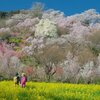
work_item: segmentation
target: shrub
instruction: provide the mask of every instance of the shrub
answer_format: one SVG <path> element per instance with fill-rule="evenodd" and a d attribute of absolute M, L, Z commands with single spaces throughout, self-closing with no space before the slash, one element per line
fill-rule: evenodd
<path fill-rule="evenodd" d="M 9 39 L 9 43 L 15 43 L 16 45 L 20 45 L 19 44 L 21 41 L 21 39 L 16 37 L 10 37 Z"/>
<path fill-rule="evenodd" d="M 9 37 L 10 39 L 11 35 L 10 33 L 4 33 L 0 34 L 0 36 L 1 40 L 9 42 Z"/>
<path fill-rule="evenodd" d="M 39 23 L 39 24 L 36 25 L 36 27 L 35 36 L 39 36 L 48 37 L 57 37 L 57 28 L 54 22 L 53 22 L 48 19 L 41 19 Z"/>
<path fill-rule="evenodd" d="M 31 15 L 32 17 L 36 17 L 41 18 L 42 16 L 43 11 L 44 7 L 44 4 L 37 2 L 33 4 L 31 11 Z"/>

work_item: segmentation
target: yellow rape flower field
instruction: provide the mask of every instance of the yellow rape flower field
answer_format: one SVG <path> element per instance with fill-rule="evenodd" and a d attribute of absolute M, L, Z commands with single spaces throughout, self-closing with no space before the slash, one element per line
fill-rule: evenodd
<path fill-rule="evenodd" d="M 0 100 L 100 100 L 100 85 L 96 85 L 92 84 L 92 85 L 74 84 L 70 84 L 56 83 L 43 83 L 27 82 L 27 83 L 25 88 L 20 88 L 22 87 L 18 86 L 15 87 L 13 82 L 11 81 L 3 81 L 1 82 L 0 83 Z"/>

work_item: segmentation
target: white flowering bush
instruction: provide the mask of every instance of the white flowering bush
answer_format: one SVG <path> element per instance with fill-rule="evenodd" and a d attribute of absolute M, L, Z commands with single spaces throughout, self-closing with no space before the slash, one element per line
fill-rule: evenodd
<path fill-rule="evenodd" d="M 54 22 L 49 20 L 50 19 L 41 19 L 39 23 L 39 24 L 36 25 L 35 36 L 39 36 L 48 37 L 57 37 L 57 30 L 56 26 Z"/>
<path fill-rule="evenodd" d="M 86 62 L 88 63 L 84 64 L 83 69 L 80 70 L 80 74 L 83 79 L 85 83 L 92 83 L 93 81 L 93 79 L 94 81 L 97 76 L 96 69 L 96 67 L 94 67 L 94 62 L 93 61 L 89 61 L 91 62 Z"/>
<path fill-rule="evenodd" d="M 1 28 L 0 31 L 0 33 L 4 33 L 8 32 L 9 33 L 10 32 L 10 28 Z"/>
<path fill-rule="evenodd" d="M 26 19 L 22 22 L 18 23 L 17 26 L 17 27 L 21 28 L 19 27 L 30 27 L 38 23 L 39 21 L 39 19 L 38 18 L 30 19 L 28 18 Z"/>
<path fill-rule="evenodd" d="M 93 30 L 99 31 L 100 29 L 100 23 L 96 23 L 94 24 L 90 24 L 89 29 L 90 27 L 91 31 L 95 31 Z"/>
<path fill-rule="evenodd" d="M 30 32 L 36 33 L 35 32 L 35 26 L 33 26 L 29 28 Z"/>
<path fill-rule="evenodd" d="M 70 34 L 74 35 L 72 36 L 81 37 L 82 35 L 82 37 L 86 35 L 86 34 L 90 34 L 90 29 L 88 27 L 84 26 L 79 22 L 75 23 L 74 23 L 72 27 L 72 30 Z"/>
<path fill-rule="evenodd" d="M 18 57 L 14 56 L 13 55 L 10 59 L 9 65 L 15 67 L 15 68 L 20 66 L 20 61 Z"/>
<path fill-rule="evenodd" d="M 52 9 L 48 10 L 43 13 L 42 19 L 47 19 L 57 22 L 57 21 L 59 18 L 63 18 L 64 17 L 64 13 L 59 11 L 56 11 Z"/>
<path fill-rule="evenodd" d="M 64 17 L 64 13 L 59 11 L 52 10 L 48 10 L 44 12 L 42 18 L 44 19 L 48 19 L 55 22 L 59 27 L 61 27 L 65 28 L 65 27 L 67 23 L 67 17 Z"/>
<path fill-rule="evenodd" d="M 19 13 L 21 14 L 15 14 L 14 16 L 10 17 L 15 20 L 25 20 L 26 18 L 30 18 L 32 17 L 28 14 L 23 14 Z"/>
<path fill-rule="evenodd" d="M 21 21 L 13 19 L 9 19 L 6 21 L 6 25 L 10 27 L 15 25 L 19 23 Z"/>
<path fill-rule="evenodd" d="M 32 38 L 34 37 L 30 37 L 26 39 L 26 43 L 31 44 L 29 46 L 25 46 L 22 50 L 22 52 L 26 53 L 28 55 L 32 55 L 36 49 L 37 51 L 41 49 L 45 46 L 44 41 L 44 37 Z"/>
<path fill-rule="evenodd" d="M 91 76 L 91 73 L 93 69 L 94 65 L 93 61 L 91 61 L 89 62 L 84 65 L 84 69 L 81 69 L 81 74 L 83 78 L 87 78 Z"/>

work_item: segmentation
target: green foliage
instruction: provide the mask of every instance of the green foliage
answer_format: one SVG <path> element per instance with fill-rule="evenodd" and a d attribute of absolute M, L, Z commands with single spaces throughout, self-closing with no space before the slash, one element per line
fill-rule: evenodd
<path fill-rule="evenodd" d="M 3 19 L 7 17 L 8 15 L 8 13 L 6 12 L 0 12 L 0 18 Z"/>
<path fill-rule="evenodd" d="M 1 11 L 0 12 L 0 19 L 6 19 L 7 17 L 11 17 L 12 15 L 20 13 L 20 11 L 18 10 L 14 11 L 7 12 Z"/>
<path fill-rule="evenodd" d="M 0 34 L 0 38 L 1 40 L 6 41 L 9 43 L 16 43 L 14 44 L 19 45 L 20 41 L 21 43 L 21 38 L 11 36 L 11 34 L 9 33 L 2 33 L 4 34 Z"/>
<path fill-rule="evenodd" d="M 97 56 L 99 56 L 100 50 L 99 48 L 93 47 L 92 48 L 93 55 L 94 54 Z"/>
<path fill-rule="evenodd" d="M 85 20 L 81 23 L 85 26 L 89 26 L 90 23 L 89 20 Z"/>
<path fill-rule="evenodd" d="M 15 43 L 16 45 L 20 45 L 19 44 L 21 41 L 21 39 L 16 37 L 10 37 L 9 39 L 9 43 Z"/>

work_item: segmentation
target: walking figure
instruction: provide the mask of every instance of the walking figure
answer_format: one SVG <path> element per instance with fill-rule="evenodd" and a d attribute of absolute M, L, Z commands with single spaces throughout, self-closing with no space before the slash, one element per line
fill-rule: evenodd
<path fill-rule="evenodd" d="M 14 85 L 16 85 L 14 86 L 19 85 L 20 79 L 19 74 L 17 72 L 16 74 L 13 80 L 14 80 Z"/>
<path fill-rule="evenodd" d="M 25 73 L 22 73 L 21 81 L 20 84 L 21 82 L 21 87 L 24 88 L 26 86 L 27 78 Z"/>

